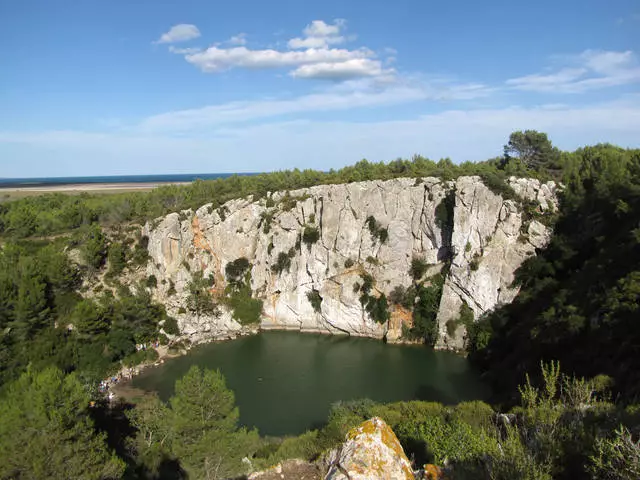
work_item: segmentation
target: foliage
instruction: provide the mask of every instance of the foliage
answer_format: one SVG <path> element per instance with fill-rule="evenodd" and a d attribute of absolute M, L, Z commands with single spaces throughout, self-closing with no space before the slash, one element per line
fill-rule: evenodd
<path fill-rule="evenodd" d="M 306 225 L 303 231 L 302 238 L 303 242 L 307 245 L 308 248 L 311 248 L 311 245 L 315 244 L 320 238 L 320 232 L 318 228 L 310 225 Z"/>
<path fill-rule="evenodd" d="M 178 458 L 190 477 L 199 478 L 221 479 L 238 476 L 246 472 L 241 461 L 244 456 L 251 455 L 258 447 L 258 433 L 237 427 L 239 414 L 236 406 L 233 393 L 226 387 L 224 378 L 219 371 L 207 370 L 202 371 L 197 366 L 193 366 L 184 377 L 176 382 L 175 393 L 170 400 L 168 408 L 163 408 L 156 403 L 147 409 L 149 423 L 158 434 L 152 448 L 167 448 L 174 456 Z M 144 439 L 155 437 L 144 431 L 138 433 L 139 439 L 137 443 L 144 448 Z"/>
<path fill-rule="evenodd" d="M 108 249 L 108 261 L 111 275 L 116 276 L 122 273 L 126 265 L 126 255 L 124 245 L 120 242 L 112 242 Z"/>
<path fill-rule="evenodd" d="M 388 239 L 388 227 L 383 228 L 379 222 L 372 216 L 368 216 L 365 222 L 369 230 L 372 237 L 376 239 L 382 243 L 386 243 Z"/>
<path fill-rule="evenodd" d="M 209 279 L 204 278 L 202 270 L 193 274 L 192 279 L 187 286 L 189 293 L 186 300 L 186 304 L 187 308 L 199 316 L 202 315 L 212 315 L 216 316 L 220 313 L 218 307 L 215 302 L 210 290 L 212 286 Z"/>
<path fill-rule="evenodd" d="M 176 319 L 172 317 L 167 317 L 165 320 L 164 325 L 163 323 L 162 328 L 167 334 L 172 335 L 179 335 L 180 333 L 179 327 Z"/>
<path fill-rule="evenodd" d="M 311 304 L 313 308 L 316 313 L 320 313 L 321 311 L 322 298 L 318 290 L 313 289 L 307 293 L 307 298 Z"/>
<path fill-rule="evenodd" d="M 409 273 L 410 273 L 412 278 L 416 281 L 420 280 L 427 271 L 428 265 L 426 261 L 422 258 L 417 257 L 413 257 L 412 259 Z"/>
<path fill-rule="evenodd" d="M 95 432 L 89 413 L 89 397 L 75 374 L 65 376 L 59 369 L 49 368 L 40 372 L 26 371 L 19 379 L 8 385 L 4 396 L 0 400 L 0 478 L 78 478 L 99 480 L 120 478 L 124 470 L 124 463 L 108 450 L 106 443 L 106 435 Z"/>
<path fill-rule="evenodd" d="M 148 276 L 146 280 L 145 284 L 147 288 L 153 289 L 157 288 L 158 284 L 157 278 L 156 276 L 152 274 L 153 275 Z"/>
<path fill-rule="evenodd" d="M 352 258 L 347 258 L 344 263 L 344 267 L 346 268 L 350 268 L 354 266 L 355 262 Z"/>
<path fill-rule="evenodd" d="M 255 324 L 260 322 L 263 306 L 262 300 L 252 298 L 251 279 L 251 273 L 248 269 L 248 263 L 241 262 L 241 268 L 236 268 L 236 272 L 244 271 L 244 277 L 241 279 L 234 278 L 234 281 L 229 284 L 225 290 L 226 296 L 223 300 L 233 311 L 233 318 L 243 325 Z"/>
<path fill-rule="evenodd" d="M 538 132 L 534 130 L 512 132 L 507 143 L 504 147 L 505 158 L 507 161 L 513 158 L 517 159 L 527 167 L 537 170 L 546 167 L 555 160 L 559 153 L 556 148 L 554 149 L 546 134 Z"/>
<path fill-rule="evenodd" d="M 293 247 L 287 252 L 279 252 L 276 262 L 271 267 L 271 269 L 274 273 L 279 274 L 286 270 L 289 271 L 291 265 L 291 261 L 295 256 L 296 251 Z"/>
<path fill-rule="evenodd" d="M 104 262 L 107 250 L 107 246 L 106 239 L 101 229 L 98 225 L 93 225 L 87 230 L 83 246 L 82 247 L 82 255 L 84 260 L 89 267 L 96 269 L 100 268 Z"/>
<path fill-rule="evenodd" d="M 242 281 L 246 273 L 250 268 L 251 266 L 247 258 L 241 257 L 229 263 L 225 266 L 225 271 L 226 277 L 228 282 L 233 283 L 237 283 Z"/>
<path fill-rule="evenodd" d="M 627 480 L 632 480 L 640 478 L 640 441 L 634 441 L 630 432 L 623 426 L 620 426 L 614 433 L 614 438 L 598 438 L 596 442 L 595 453 L 590 459 L 591 460 L 590 471 L 594 479 Z"/>
<path fill-rule="evenodd" d="M 599 145 L 561 154 L 565 188 L 562 194 L 562 207 L 550 244 L 536 256 L 525 261 L 516 273 L 515 284 L 520 287 L 520 293 L 510 305 L 504 305 L 488 315 L 470 333 L 474 362 L 487 372 L 496 390 L 506 400 L 513 401 L 512 393 L 528 372 L 534 372 L 540 361 L 560 360 L 566 369 L 578 376 L 591 377 L 602 373 L 614 377 L 616 393 L 628 399 L 638 398 L 640 394 L 640 359 L 635 346 L 640 344 L 640 324 L 636 321 L 639 308 L 640 276 L 640 252 L 635 234 L 640 216 L 640 151 L 622 149 L 608 145 Z"/>

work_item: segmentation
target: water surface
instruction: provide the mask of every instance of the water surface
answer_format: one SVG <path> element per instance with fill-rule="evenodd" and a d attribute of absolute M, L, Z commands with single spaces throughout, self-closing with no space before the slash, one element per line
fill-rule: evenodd
<path fill-rule="evenodd" d="M 459 401 L 486 398 L 488 392 L 464 358 L 448 352 L 437 352 L 422 346 L 388 345 L 379 340 L 341 336 L 318 335 L 276 331 L 265 332 L 231 341 L 204 345 L 192 349 L 188 355 L 168 360 L 161 366 L 146 370 L 132 382 L 134 387 L 157 392 L 164 401 L 173 394 L 175 381 L 185 374 L 191 365 L 209 368 L 219 368 L 225 376 L 229 387 L 235 391 L 241 421 L 244 425 L 257 427 L 263 435 L 298 434 L 310 428 L 319 426 L 326 420 L 331 404 L 340 400 L 367 398 L 382 402 L 417 399 L 454 403 Z"/>

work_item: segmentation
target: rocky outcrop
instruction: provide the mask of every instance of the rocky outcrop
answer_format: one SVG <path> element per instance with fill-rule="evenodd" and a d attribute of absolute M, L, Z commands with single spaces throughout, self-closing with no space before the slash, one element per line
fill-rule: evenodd
<path fill-rule="evenodd" d="M 345 441 L 340 448 L 329 453 L 327 458 L 328 472 L 325 477 L 326 480 L 414 480 L 414 475 L 409 461 L 392 429 L 381 418 L 375 417 L 364 422 L 350 431 L 347 435 Z"/>
<path fill-rule="evenodd" d="M 265 301 L 260 327 L 356 335 L 398 340 L 404 325 L 410 326 L 411 313 L 401 308 L 391 308 L 391 319 L 381 324 L 373 320 L 362 305 L 358 289 L 366 273 L 374 278 L 371 297 L 389 296 L 395 287 L 408 287 L 413 283 L 409 270 L 413 258 L 423 259 L 429 266 L 425 278 L 438 272 L 450 261 L 438 314 L 439 334 L 438 347 L 459 349 L 464 343 L 464 326 L 454 323 L 465 302 L 476 317 L 502 303 L 511 301 L 518 291 L 510 287 L 515 271 L 525 259 L 549 241 L 550 230 L 537 221 L 524 222 L 519 200 L 506 200 L 486 187 L 478 177 L 462 177 L 447 183 L 435 178 L 390 180 L 319 186 L 288 192 L 277 192 L 257 201 L 250 198 L 234 200 L 217 209 L 205 204 L 196 211 L 175 212 L 145 226 L 151 260 L 146 274 L 157 277 L 158 286 L 154 294 L 178 320 L 182 333 L 193 341 L 228 337 L 244 330 L 229 311 L 222 307 L 219 315 L 195 314 L 186 310 L 188 285 L 196 271 L 210 280 L 213 295 L 221 295 L 226 287 L 225 266 L 243 256 L 251 263 L 251 287 L 254 296 Z M 542 213 L 557 209 L 554 183 L 512 178 L 510 183 L 521 198 L 534 203 Z M 309 297 L 317 298 L 316 309 Z"/>

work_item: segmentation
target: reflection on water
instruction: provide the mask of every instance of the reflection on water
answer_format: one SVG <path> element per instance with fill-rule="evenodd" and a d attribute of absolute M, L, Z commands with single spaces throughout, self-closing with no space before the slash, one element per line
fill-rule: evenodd
<path fill-rule="evenodd" d="M 169 360 L 162 366 L 147 370 L 133 381 L 134 387 L 156 391 L 164 401 L 173 393 L 174 384 L 193 364 L 208 368 L 219 368 L 226 377 L 228 386 L 234 390 L 240 411 L 241 421 L 244 425 L 255 426 L 265 435 L 298 434 L 325 421 L 332 403 L 342 400 L 366 398 L 382 402 L 417 399 L 450 403 L 466 400 L 486 398 L 488 393 L 464 358 L 447 352 L 435 352 L 427 347 L 390 345 L 371 339 L 272 331 L 223 343 L 203 345 L 193 349 L 185 356 Z"/>

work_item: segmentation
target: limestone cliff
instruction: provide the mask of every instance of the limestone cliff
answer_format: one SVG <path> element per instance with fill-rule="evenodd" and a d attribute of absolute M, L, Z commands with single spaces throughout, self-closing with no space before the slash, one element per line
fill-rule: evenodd
<path fill-rule="evenodd" d="M 214 294 L 220 294 L 226 286 L 225 266 L 243 256 L 251 263 L 251 288 L 255 297 L 265 301 L 260 327 L 338 333 L 398 340 L 403 324 L 411 321 L 411 314 L 401 308 L 391 308 L 391 319 L 383 324 L 374 322 L 360 303 L 360 294 L 354 284 L 362 284 L 362 275 L 368 273 L 375 279 L 371 296 L 389 295 L 396 286 L 409 287 L 413 281 L 409 272 L 412 258 L 421 258 L 430 266 L 424 277 L 437 273 L 449 259 L 451 264 L 446 276 L 438 314 L 439 336 L 438 346 L 442 348 L 461 348 L 464 342 L 464 326 L 458 325 L 453 332 L 451 320 L 457 318 L 464 302 L 470 307 L 476 317 L 502 303 L 511 301 L 518 292 L 510 287 L 515 271 L 525 259 L 549 241 L 551 231 L 537 220 L 525 220 L 519 200 L 506 200 L 494 193 L 477 177 L 460 177 L 455 181 L 445 182 L 435 178 L 413 179 L 406 178 L 335 185 L 325 185 L 288 192 L 277 192 L 255 202 L 251 198 L 234 200 L 217 209 L 207 204 L 197 210 L 170 214 L 145 226 L 151 260 L 146 273 L 157 278 L 158 286 L 154 294 L 178 320 L 182 333 L 193 341 L 232 336 L 241 330 L 241 326 L 224 307 L 218 316 L 194 314 L 186 311 L 187 286 L 195 272 L 200 271 L 210 280 Z M 538 180 L 512 178 L 509 183 L 518 196 L 543 213 L 557 209 L 556 186 L 551 182 L 542 185 Z M 319 308 L 314 309 L 308 297 L 310 292 L 319 297 Z M 283 268 L 278 272 L 274 267 L 280 258 Z"/>

